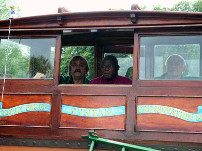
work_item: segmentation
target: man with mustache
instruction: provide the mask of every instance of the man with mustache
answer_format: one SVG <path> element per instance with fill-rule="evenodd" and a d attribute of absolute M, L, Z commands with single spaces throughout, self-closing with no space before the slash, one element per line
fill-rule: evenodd
<path fill-rule="evenodd" d="M 87 74 L 89 69 L 88 64 L 86 60 L 86 59 L 81 56 L 74 56 L 70 61 L 68 69 L 69 69 L 69 76 L 60 76 L 60 82 L 58 83 L 63 84 L 88 84 L 89 82 L 89 81 L 86 77 Z"/>
<path fill-rule="evenodd" d="M 107 56 L 103 59 L 101 68 L 102 74 L 102 76 L 94 79 L 89 82 L 89 84 L 132 84 L 132 80 L 131 79 L 126 77 L 120 76 L 118 74 L 119 67 L 117 58 L 116 57 L 112 55 L 109 55 Z"/>

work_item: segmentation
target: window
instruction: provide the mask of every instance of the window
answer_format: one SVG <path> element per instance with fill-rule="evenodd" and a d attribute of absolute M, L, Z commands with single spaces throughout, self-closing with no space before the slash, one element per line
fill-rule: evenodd
<path fill-rule="evenodd" d="M 6 68 L 6 78 L 35 78 L 37 73 L 42 73 L 44 76 L 41 78 L 53 78 L 54 63 L 55 55 L 55 51 L 56 39 L 54 38 L 40 38 L 36 39 L 9 39 L 11 40 L 4 39 L 0 39 L 0 78 L 3 78 L 5 73 L 5 66 Z M 6 55 L 7 57 L 7 65 L 6 62 Z"/>
<path fill-rule="evenodd" d="M 87 31 L 83 32 L 74 30 L 73 32 L 63 32 L 62 41 L 62 46 L 60 66 L 60 74 L 59 83 L 62 84 L 113 84 L 132 83 L 133 57 L 133 47 L 134 37 L 133 30 L 129 31 L 113 31 L 109 30 L 104 31 L 100 30 L 93 32 L 92 31 L 88 32 Z M 85 75 L 80 65 L 83 59 L 84 58 L 87 60 L 89 68 L 88 75 L 84 76 Z M 108 65 L 102 65 L 102 62 L 105 56 L 110 54 L 114 56 L 110 56 L 107 61 L 109 61 Z M 127 76 L 131 78 L 131 79 L 120 77 L 123 76 Z M 117 61 L 117 57 L 120 68 L 117 65 Z M 118 74 L 122 76 L 117 76 L 117 69 L 118 70 Z M 113 60 L 113 63 L 110 62 L 110 59 Z M 79 58 L 81 55 L 83 58 Z M 109 72 L 105 70 L 110 70 Z"/>
<path fill-rule="evenodd" d="M 201 55 L 201 46 L 202 36 L 155 36 L 151 37 L 140 37 L 140 63 L 139 68 L 140 70 L 139 75 L 139 79 L 144 80 L 148 80 L 152 79 L 157 80 L 200 80 L 202 79 Z"/>

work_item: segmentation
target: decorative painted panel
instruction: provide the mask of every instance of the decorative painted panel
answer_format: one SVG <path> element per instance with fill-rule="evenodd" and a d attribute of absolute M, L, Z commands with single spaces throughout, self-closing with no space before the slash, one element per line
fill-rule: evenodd
<path fill-rule="evenodd" d="M 142 130 L 169 131 L 190 132 L 202 132 L 202 98 L 185 98 L 179 97 L 181 98 L 175 97 L 138 97 L 137 114 L 137 130 L 142 131 Z"/>
<path fill-rule="evenodd" d="M 1 101 L 0 118 L 1 116 L 0 124 L 3 125 L 14 125 L 33 126 L 49 126 L 50 115 L 51 105 L 51 96 L 49 95 L 4 95 L 4 98 L 2 103 Z"/>
<path fill-rule="evenodd" d="M 126 100 L 125 96 L 63 96 L 63 101 L 61 112 L 62 113 L 61 118 L 61 127 L 81 128 L 98 129 L 107 129 L 124 130 L 125 128 L 125 120 L 126 116 L 125 112 L 125 106 Z"/>

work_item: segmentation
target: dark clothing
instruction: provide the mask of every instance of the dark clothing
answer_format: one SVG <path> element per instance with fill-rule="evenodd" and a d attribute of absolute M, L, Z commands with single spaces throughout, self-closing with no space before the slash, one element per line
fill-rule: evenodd
<path fill-rule="evenodd" d="M 59 84 L 74 84 L 72 76 L 60 76 Z M 83 84 L 88 84 L 89 82 L 89 80 L 85 77 Z"/>
<path fill-rule="evenodd" d="M 105 80 L 106 79 L 102 76 L 94 79 L 89 82 L 89 84 L 132 84 L 132 80 L 126 77 L 120 76 L 119 75 L 114 78 L 114 79 L 109 81 Z"/>

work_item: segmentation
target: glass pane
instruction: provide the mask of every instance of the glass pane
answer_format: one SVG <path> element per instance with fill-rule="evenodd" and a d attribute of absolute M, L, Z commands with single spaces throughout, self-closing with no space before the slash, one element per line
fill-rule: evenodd
<path fill-rule="evenodd" d="M 42 38 L 38 39 L 10 39 L 9 41 L 6 39 L 1 39 L 0 52 L 0 78 L 3 78 L 5 73 L 5 69 L 6 57 L 7 55 L 6 74 L 6 78 L 53 78 L 54 63 L 55 53 L 55 49 L 56 39 L 54 38 Z M 38 77 L 37 74 L 38 74 L 42 75 Z"/>
<path fill-rule="evenodd" d="M 155 80 L 202 80 L 201 73 L 201 68 L 200 64 L 201 60 L 200 56 L 201 52 L 201 47 L 200 45 L 202 40 L 202 36 L 158 36 L 154 37 L 141 37 L 140 42 L 140 63 L 139 67 L 140 71 L 139 79 L 144 80 L 154 79 Z"/>
<path fill-rule="evenodd" d="M 68 72 L 69 63 L 72 57 L 77 56 L 81 56 L 86 59 L 89 67 L 89 70 L 87 76 L 85 77 L 89 80 L 93 79 L 94 75 L 94 46 L 71 46 L 67 47 L 63 47 L 62 50 L 61 60 L 60 71 L 60 76 L 69 77 L 69 70 Z M 70 84 L 69 82 L 68 84 Z"/>

